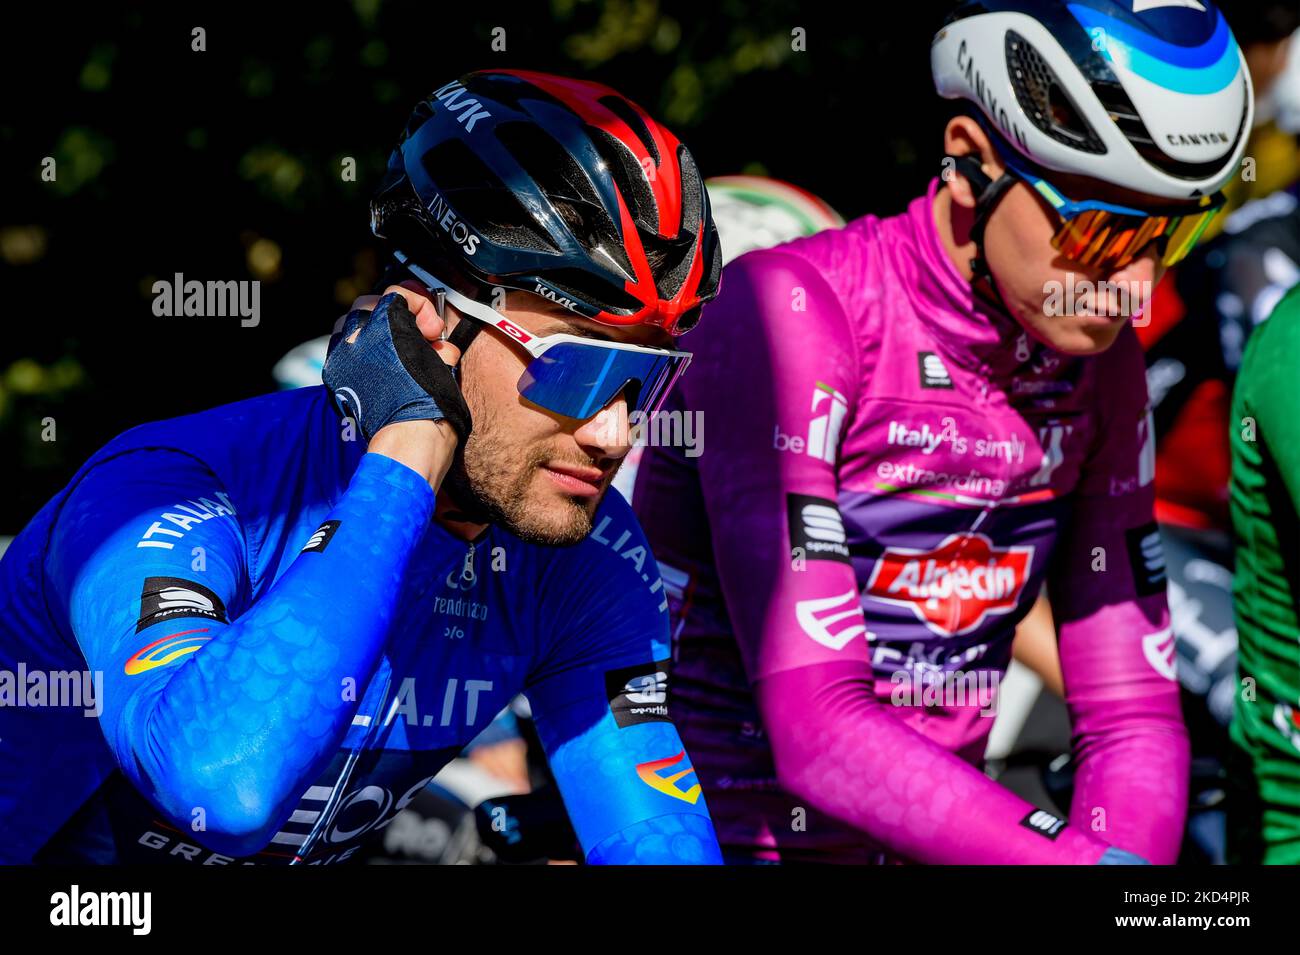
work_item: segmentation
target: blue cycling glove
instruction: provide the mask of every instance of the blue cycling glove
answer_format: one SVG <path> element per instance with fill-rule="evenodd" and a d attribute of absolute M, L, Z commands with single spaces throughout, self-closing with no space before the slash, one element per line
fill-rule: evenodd
<path fill-rule="evenodd" d="M 471 417 L 452 368 L 442 360 L 419 331 L 415 318 L 402 295 L 393 292 L 380 299 L 373 311 L 355 310 L 346 317 L 342 330 L 333 339 L 321 376 L 344 414 L 356 420 L 367 442 L 383 427 L 391 423 L 416 420 L 446 421 L 455 429 L 462 447 L 471 432 Z M 355 341 L 348 340 L 359 330 Z"/>
<path fill-rule="evenodd" d="M 1096 864 L 1101 865 L 1151 865 L 1151 863 L 1137 855 L 1112 846 L 1105 851 Z"/>

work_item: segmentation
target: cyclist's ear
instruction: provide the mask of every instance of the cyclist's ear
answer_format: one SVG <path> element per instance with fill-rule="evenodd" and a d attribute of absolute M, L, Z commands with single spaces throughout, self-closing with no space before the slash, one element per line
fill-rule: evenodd
<path fill-rule="evenodd" d="M 952 117 L 948 122 L 944 134 L 945 159 L 943 171 L 943 177 L 955 203 L 965 208 L 973 209 L 980 193 L 978 185 L 972 183 L 952 161 L 950 157 L 972 156 L 978 159 L 981 169 L 992 180 L 999 178 L 1003 170 L 989 137 L 974 118 L 964 114 Z"/>

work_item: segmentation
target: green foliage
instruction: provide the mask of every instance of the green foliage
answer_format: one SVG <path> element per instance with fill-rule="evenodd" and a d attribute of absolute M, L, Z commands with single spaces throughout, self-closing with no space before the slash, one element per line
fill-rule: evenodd
<path fill-rule="evenodd" d="M 666 121 L 690 147 L 706 175 L 755 171 L 791 180 L 822 195 L 847 215 L 894 212 L 923 186 L 938 155 L 937 111 L 928 78 L 929 37 L 942 3 L 909 4 L 906 32 L 879 25 L 874 5 L 824 7 L 783 0 L 538 0 L 508 4 L 353 0 L 318 4 L 175 4 L 133 9 L 102 4 L 85 17 L 45 4 L 0 61 L 0 82 L 11 93 L 0 121 L 0 182 L 8 183 L 0 207 L 0 280 L 13 316 L 0 363 L 0 442 L 23 469 L 20 493 L 0 503 L 0 533 L 16 530 L 97 446 L 125 427 L 266 391 L 273 362 L 291 346 L 326 331 L 359 291 L 370 289 L 384 267 L 368 231 L 367 200 L 412 105 L 432 89 L 469 70 L 497 67 L 544 70 L 608 82 Z M 151 285 L 180 273 L 190 280 L 261 280 L 263 320 L 255 329 L 211 319 L 162 319 L 151 314 Z M 42 442 L 39 422 L 57 411 L 59 440 Z M 206 30 L 206 52 L 191 50 L 191 30 Z M 806 31 L 806 53 L 791 46 L 795 28 Z M 506 51 L 492 48 L 503 29 Z"/>

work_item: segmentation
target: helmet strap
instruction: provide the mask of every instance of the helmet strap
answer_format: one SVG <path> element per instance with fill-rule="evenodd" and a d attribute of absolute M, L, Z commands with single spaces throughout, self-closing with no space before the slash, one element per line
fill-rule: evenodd
<path fill-rule="evenodd" d="M 444 339 L 459 349 L 462 360 L 470 344 L 477 336 L 484 326 L 478 321 L 462 317 L 449 335 Z"/>
<path fill-rule="evenodd" d="M 977 157 L 968 154 L 951 158 L 957 170 L 971 185 L 976 196 L 974 219 L 969 235 L 976 247 L 976 255 L 969 261 L 972 272 L 972 285 L 979 294 L 981 281 L 986 281 L 997 306 L 1010 315 L 1009 309 L 987 264 L 983 243 L 985 230 L 991 214 L 1010 188 L 1019 180 L 1007 172 L 996 180 L 984 173 Z"/>
<path fill-rule="evenodd" d="M 398 250 L 394 250 L 398 260 L 385 274 L 382 287 L 395 283 L 401 278 L 410 277 L 426 284 L 434 295 L 433 301 L 437 315 L 445 321 L 445 312 L 448 299 L 457 297 L 442 280 L 438 280 L 410 262 L 406 255 Z M 469 316 L 462 316 L 454 329 L 449 334 L 444 330 L 441 340 L 450 342 L 458 348 L 462 361 L 470 345 L 482 329 L 482 319 L 477 320 Z M 459 378 L 459 362 L 455 372 Z"/>

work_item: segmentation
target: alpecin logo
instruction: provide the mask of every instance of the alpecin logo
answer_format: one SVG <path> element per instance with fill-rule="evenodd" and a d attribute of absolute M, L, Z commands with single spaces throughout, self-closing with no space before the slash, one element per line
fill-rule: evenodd
<path fill-rule="evenodd" d="M 887 548 L 876 563 L 866 589 L 869 597 L 910 608 L 930 630 L 942 636 L 954 636 L 967 633 L 979 627 L 988 615 L 1009 613 L 1017 606 L 1032 564 L 1034 551 L 1032 546 L 997 547 L 982 533 L 951 535 L 935 549 L 927 551 L 894 547 Z"/>

